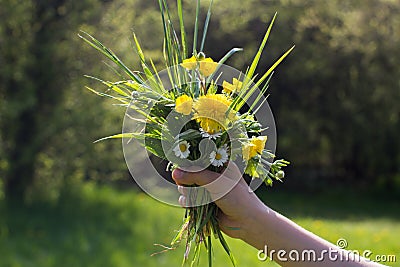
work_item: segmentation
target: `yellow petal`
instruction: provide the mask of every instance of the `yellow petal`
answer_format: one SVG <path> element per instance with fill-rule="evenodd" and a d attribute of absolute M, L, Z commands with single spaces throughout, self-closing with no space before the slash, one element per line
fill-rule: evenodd
<path fill-rule="evenodd" d="M 237 79 L 235 78 L 233 78 L 233 86 L 234 86 L 236 91 L 240 91 L 243 85 L 243 83 Z"/>
<path fill-rule="evenodd" d="M 258 136 L 260 137 L 250 139 L 250 142 L 242 146 L 242 153 L 243 159 L 247 161 L 256 156 L 258 155 L 256 154 L 262 154 L 263 149 L 264 151 L 266 140 L 267 142 L 267 136 Z"/>
<path fill-rule="evenodd" d="M 224 81 L 223 84 L 223 90 L 224 92 L 229 94 L 231 93 L 235 93 L 241 90 L 242 86 L 243 83 L 237 79 L 235 78 L 233 78 L 233 83 L 231 84 L 228 82 Z"/>
<path fill-rule="evenodd" d="M 182 61 L 181 66 L 189 70 L 192 70 L 196 68 L 197 66 L 197 60 L 195 56 L 192 56 L 191 58 L 183 60 L 183 63 Z"/>
<path fill-rule="evenodd" d="M 175 106 L 175 110 L 179 113 L 186 115 L 188 115 L 191 113 L 193 104 L 193 99 L 190 97 L 186 95 L 182 95 L 176 99 Z"/>
<path fill-rule="evenodd" d="M 215 94 L 209 95 L 200 96 L 194 104 L 195 113 L 194 118 L 200 125 L 203 130 L 210 134 L 213 134 L 221 130 L 226 126 L 228 122 L 234 119 L 235 113 L 232 111 L 226 114 L 232 102 L 226 95 L 220 94 Z"/>
<path fill-rule="evenodd" d="M 251 159 L 250 154 L 250 150 L 251 146 L 250 144 L 246 144 L 242 146 L 242 154 L 243 158 L 245 161 L 249 161 L 250 157 Z"/>
<path fill-rule="evenodd" d="M 229 94 L 235 91 L 235 89 L 232 83 L 231 85 L 229 82 L 224 81 L 222 85 L 223 87 L 223 91 L 228 94 Z"/>
<path fill-rule="evenodd" d="M 266 141 L 267 141 L 267 136 L 260 136 L 258 137 L 253 139 L 252 142 L 254 144 L 256 152 L 260 154 L 261 154 L 264 149 Z"/>
<path fill-rule="evenodd" d="M 205 58 L 199 62 L 200 66 L 199 69 L 201 74 L 207 77 L 214 73 L 218 65 L 219 64 L 215 62 L 210 58 Z"/>

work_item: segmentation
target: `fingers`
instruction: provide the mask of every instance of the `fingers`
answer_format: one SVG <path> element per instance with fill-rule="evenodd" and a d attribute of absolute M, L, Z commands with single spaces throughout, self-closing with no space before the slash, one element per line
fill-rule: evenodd
<path fill-rule="evenodd" d="M 206 190 L 209 193 L 212 201 L 218 201 L 230 192 L 237 185 L 242 183 L 247 186 L 237 165 L 233 162 L 229 162 L 228 166 L 221 174 L 207 170 L 196 171 L 194 168 L 189 170 L 175 169 L 172 174 L 172 177 L 178 186 L 178 190 L 181 195 L 179 199 L 179 204 L 183 207 L 203 205 L 205 200 L 196 196 L 202 196 Z M 196 185 L 199 187 L 189 187 L 189 185 Z"/>
<path fill-rule="evenodd" d="M 207 170 L 203 170 L 197 171 L 195 166 L 194 168 L 184 170 L 180 169 L 175 169 L 172 173 L 172 177 L 178 185 L 196 185 L 203 186 L 208 184 L 212 182 L 221 177 L 221 174 Z M 242 174 L 236 164 L 230 161 L 229 162 L 227 167 L 222 174 L 228 178 L 236 181 L 242 179 Z"/>
<path fill-rule="evenodd" d="M 178 200 L 178 202 L 182 207 L 186 207 L 187 203 L 186 205 L 187 202 L 186 197 L 182 195 L 181 195 Z"/>
<path fill-rule="evenodd" d="M 201 190 L 207 190 L 210 194 L 213 201 L 216 201 L 223 197 L 227 194 L 239 183 L 245 183 L 240 171 L 236 164 L 232 163 L 227 166 L 227 168 L 221 174 L 207 170 L 204 170 L 196 172 L 192 172 L 186 171 L 179 169 L 174 170 L 172 174 L 173 178 L 178 185 L 178 190 L 181 194 L 187 198 L 189 196 L 195 195 L 195 196 L 200 194 Z M 193 201 L 190 197 L 192 205 L 202 205 L 203 199 L 194 199 Z M 202 187 L 203 188 L 195 187 L 188 187 L 185 185 L 194 185 L 194 184 Z M 181 207 L 183 204 L 181 203 L 182 199 L 179 199 Z M 197 203 L 200 201 L 202 203 Z"/>
<path fill-rule="evenodd" d="M 183 195 L 187 195 L 187 193 L 184 186 L 179 185 L 178 188 L 178 192 L 182 194 Z"/>
<path fill-rule="evenodd" d="M 211 182 L 216 179 L 220 176 L 220 174 L 207 170 L 199 171 L 201 172 L 192 172 L 184 171 L 180 169 L 175 169 L 172 174 L 172 177 L 177 184 L 180 185 L 193 185 L 195 184 L 201 186 L 205 185 Z"/>

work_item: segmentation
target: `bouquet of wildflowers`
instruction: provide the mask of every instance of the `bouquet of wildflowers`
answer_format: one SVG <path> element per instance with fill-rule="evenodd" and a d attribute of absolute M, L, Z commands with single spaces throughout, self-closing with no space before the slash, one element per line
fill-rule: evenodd
<path fill-rule="evenodd" d="M 82 33 L 80 37 L 111 60 L 119 70 L 124 73 L 126 79 L 111 82 L 92 77 L 107 87 L 105 93 L 87 88 L 98 95 L 110 97 L 127 109 L 122 133 L 101 139 L 116 138 L 123 138 L 125 158 L 130 168 L 135 155 L 141 153 L 140 148 L 168 162 L 168 171 L 178 168 L 190 170 L 195 166 L 199 169 L 208 169 L 222 174 L 229 162 L 235 162 L 252 180 L 272 185 L 273 180 L 281 180 L 284 176 L 283 168 L 290 162 L 274 158 L 274 143 L 270 150 L 267 145 L 271 137 L 266 132 L 273 127 L 273 119 L 267 106 L 265 95 L 272 72 L 291 51 L 293 47 L 285 53 L 262 75 L 256 75 L 255 72 L 275 19 L 275 15 L 268 27 L 264 38 L 251 64 L 244 73 L 223 64 L 226 60 L 241 49 L 234 48 L 218 61 L 214 61 L 203 51 L 210 19 L 212 0 L 206 17 L 201 40 L 198 32 L 200 0 L 197 3 L 194 32 L 193 49 L 189 52 L 181 0 L 177 0 L 179 24 L 179 32 L 175 31 L 166 0 L 159 0 L 164 36 L 163 52 L 165 61 L 165 69 L 159 73 L 151 59 L 146 58 L 137 38 L 133 35 L 136 53 L 141 62 L 142 71 L 132 71 L 109 49 L 96 39 L 87 33 Z M 212 265 L 212 236 L 219 240 L 235 266 L 235 261 L 219 227 L 217 218 L 218 208 L 204 188 L 190 187 L 190 203 L 187 203 L 184 222 L 170 246 L 175 247 L 184 240 L 186 246 L 184 262 L 198 262 L 201 248 L 203 244 L 208 252 L 209 267 Z M 153 174 L 148 178 L 136 180 L 144 190 L 159 199 L 171 203 L 175 196 L 170 190 L 166 193 L 159 188 L 173 189 L 165 179 L 155 180 Z M 233 187 L 229 187 L 221 195 L 227 192 Z"/>

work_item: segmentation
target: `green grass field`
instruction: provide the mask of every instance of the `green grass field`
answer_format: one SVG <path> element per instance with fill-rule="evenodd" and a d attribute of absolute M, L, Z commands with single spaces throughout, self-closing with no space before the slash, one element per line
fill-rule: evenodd
<path fill-rule="evenodd" d="M 58 204 L 33 205 L 28 208 L 6 210 L 3 202 L 0 211 L 0 266 L 38 266 L 42 267 L 53 266 L 61 267 L 82 266 L 88 267 L 93 266 L 141 266 L 146 267 L 181 266 L 183 247 L 154 256 L 149 255 L 162 249 L 154 243 L 168 244 L 182 221 L 183 209 L 171 207 L 158 202 L 143 194 L 130 190 L 120 191 L 106 187 L 97 187 L 88 184 L 82 187 L 81 192 L 62 197 Z M 314 194 L 309 196 L 272 192 L 263 193 L 263 198 L 270 206 L 284 214 L 306 228 L 334 243 L 340 238 L 346 238 L 350 249 L 371 250 L 374 258 L 377 254 L 396 255 L 398 263 L 385 263 L 391 266 L 400 266 L 400 220 L 398 212 L 399 202 L 377 198 L 364 198 L 351 194 Z M 240 241 L 227 238 L 239 267 L 256 266 L 278 266 L 271 262 L 262 262 L 257 259 L 257 250 Z M 215 266 L 229 266 L 229 259 L 215 241 Z M 205 256 L 199 266 L 207 266 Z"/>

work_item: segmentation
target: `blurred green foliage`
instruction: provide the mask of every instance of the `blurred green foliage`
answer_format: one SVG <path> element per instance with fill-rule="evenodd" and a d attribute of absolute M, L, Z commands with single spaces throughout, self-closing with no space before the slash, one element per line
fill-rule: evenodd
<path fill-rule="evenodd" d="M 77 266 L 115 266 L 119 267 L 130 266 L 154 267 L 161 266 L 180 266 L 185 249 L 183 244 L 175 250 L 165 252 L 151 257 L 152 253 L 160 252 L 164 249 L 154 243 L 168 245 L 182 222 L 184 209 L 166 206 L 142 193 L 137 193 L 131 190 L 114 190 L 108 186 L 99 187 L 87 182 L 85 185 L 60 196 L 60 201 L 56 204 L 36 203 L 28 207 L 4 209 L 0 200 L 0 237 L 1 267 L 18 266 L 62 267 Z M 391 266 L 400 266 L 398 237 L 400 233 L 399 216 L 397 212 L 398 202 L 379 198 L 375 200 L 361 198 L 357 195 L 314 194 L 313 198 L 297 193 L 286 193 L 271 191 L 268 195 L 268 202 L 270 206 L 292 218 L 296 223 L 334 243 L 340 238 L 346 239 L 351 250 L 371 250 L 371 260 L 377 255 L 396 255 L 398 262 L 386 262 Z M 272 262 L 262 262 L 257 259 L 257 250 L 240 240 L 228 238 L 228 242 L 240 267 L 253 266 L 279 266 Z M 228 257 L 220 245 L 216 243 L 214 247 L 215 266 L 231 266 Z M 205 248 L 203 254 L 199 266 L 205 266 L 207 258 Z"/>
<path fill-rule="evenodd" d="M 215 0 L 206 48 L 209 56 L 218 59 L 232 47 L 243 47 L 245 51 L 234 56 L 228 64 L 244 70 L 255 53 L 271 17 L 277 10 L 278 18 L 260 66 L 268 66 L 294 43 L 297 48 L 278 70 L 272 80 L 270 92 L 270 103 L 276 118 L 278 137 L 277 154 L 289 159 L 292 163 L 285 186 L 306 190 L 337 185 L 368 189 L 400 191 L 400 141 L 398 137 L 400 130 L 400 31 L 400 2 L 395 0 L 336 0 L 326 1 L 308 0 L 267 0 L 229 1 Z M 121 0 L 106 1 L 84 0 L 31 1 L 0 0 L 0 171 L 1 185 L 5 189 L 14 182 L 18 184 L 18 197 L 57 199 L 61 189 L 84 180 L 95 180 L 102 183 L 129 180 L 119 141 L 108 141 L 96 144 L 91 141 L 121 131 L 124 110 L 113 106 L 107 101 L 85 91 L 84 84 L 102 90 L 104 89 L 84 78 L 82 74 L 114 78 L 108 66 L 99 64 L 103 58 L 79 39 L 76 34 L 81 30 L 91 33 L 114 51 L 134 70 L 139 63 L 131 46 L 132 28 L 139 38 L 147 56 L 153 58 L 157 66 L 162 67 L 162 31 L 157 1 Z M 193 1 L 185 0 L 187 29 L 191 29 L 194 8 Z M 204 18 L 209 1 L 202 1 Z M 175 1 L 169 1 L 174 11 Z"/>

